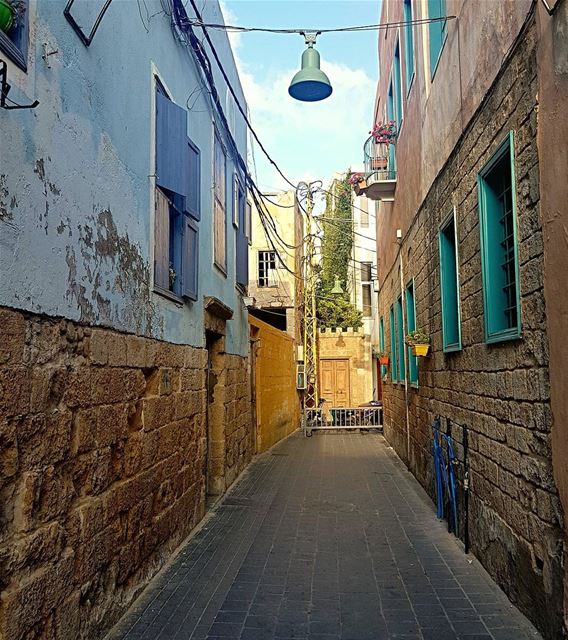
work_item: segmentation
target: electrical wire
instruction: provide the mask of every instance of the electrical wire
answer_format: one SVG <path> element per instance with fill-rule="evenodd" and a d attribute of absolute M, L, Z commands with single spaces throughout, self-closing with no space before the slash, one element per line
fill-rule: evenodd
<path fill-rule="evenodd" d="M 388 30 L 390 28 L 404 27 L 410 25 L 420 25 L 438 22 L 444 22 L 455 19 L 457 17 L 452 15 L 433 18 L 425 18 L 406 21 L 401 21 L 395 22 L 332 28 L 279 28 L 257 27 L 244 27 L 240 26 L 215 23 L 204 23 L 200 19 L 192 22 L 192 26 L 197 26 L 203 28 L 209 28 L 228 32 L 229 33 L 244 33 L 259 32 L 275 34 L 298 34 L 303 35 L 307 33 L 325 34 L 328 33 L 341 33 Z"/>

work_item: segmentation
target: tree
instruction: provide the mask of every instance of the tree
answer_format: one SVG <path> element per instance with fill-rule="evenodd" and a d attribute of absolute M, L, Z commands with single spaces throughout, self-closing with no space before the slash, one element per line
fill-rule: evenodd
<path fill-rule="evenodd" d="M 316 311 L 319 324 L 325 327 L 345 329 L 349 327 L 357 328 L 362 325 L 362 314 L 349 300 L 348 288 L 349 282 L 349 263 L 351 258 L 353 243 L 352 197 L 347 173 L 343 178 L 334 182 L 330 192 L 327 196 L 324 216 L 322 246 L 322 259 L 319 268 L 319 280 L 316 290 Z M 338 277 L 345 294 L 332 294 L 331 291 L 335 284 Z"/>

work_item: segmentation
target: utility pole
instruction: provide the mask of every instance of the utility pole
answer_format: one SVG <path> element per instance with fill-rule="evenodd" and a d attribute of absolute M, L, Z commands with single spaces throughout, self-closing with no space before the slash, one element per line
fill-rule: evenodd
<path fill-rule="evenodd" d="M 317 408 L 319 400 L 318 377 L 317 344 L 316 291 L 315 255 L 316 251 L 315 242 L 315 221 L 313 215 L 313 189 L 318 187 L 314 183 L 300 183 L 297 190 L 306 191 L 304 258 L 303 273 L 304 288 L 302 316 L 303 320 L 303 351 L 306 381 L 306 387 L 303 397 L 303 409 Z"/>

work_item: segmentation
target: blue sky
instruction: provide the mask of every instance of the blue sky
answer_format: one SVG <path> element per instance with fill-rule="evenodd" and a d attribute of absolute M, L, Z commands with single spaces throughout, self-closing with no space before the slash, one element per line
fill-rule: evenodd
<path fill-rule="evenodd" d="M 291 180 L 329 179 L 335 171 L 343 171 L 353 164 L 362 162 L 362 147 L 371 125 L 377 77 L 377 31 L 368 32 L 323 34 L 318 37 L 317 46 L 322 58 L 322 68 L 330 78 L 334 91 L 331 97 L 319 103 L 300 103 L 289 97 L 287 90 L 291 77 L 299 69 L 301 55 L 305 47 L 301 35 L 279 35 L 256 33 L 232 35 L 231 39 L 254 126 L 267 149 Z M 224 0 L 222 4 L 226 23 L 242 26 L 262 26 L 282 28 L 328 28 L 379 23 L 380 0 L 310 0 Z M 285 183 L 264 160 L 261 151 L 256 147 L 255 152 L 259 186 L 265 190 L 285 188 Z"/>

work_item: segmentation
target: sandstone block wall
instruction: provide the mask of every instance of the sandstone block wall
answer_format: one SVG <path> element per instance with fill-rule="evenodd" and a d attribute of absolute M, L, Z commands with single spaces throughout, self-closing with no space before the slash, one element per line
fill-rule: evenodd
<path fill-rule="evenodd" d="M 252 316 L 248 316 L 254 341 L 255 357 L 251 359 L 255 366 L 256 404 L 256 430 L 257 452 L 263 452 L 298 428 L 300 423 L 300 400 L 296 385 L 295 340 L 289 335 Z"/>
<path fill-rule="evenodd" d="M 0 321 L 0 638 L 9 640 L 98 638 L 111 626 L 204 514 L 206 458 L 206 350 L 123 334 L 104 329 L 83 327 L 69 321 L 45 318 L 1 308 Z M 232 482 L 251 456 L 248 410 L 247 360 L 228 355 L 227 436 L 227 473 Z"/>
<path fill-rule="evenodd" d="M 434 491 L 430 428 L 435 415 L 452 420 L 459 457 L 463 460 L 462 427 L 467 426 L 470 436 L 471 495 L 470 524 L 472 550 L 511 598 L 551 639 L 560 637 L 562 622 L 562 583 L 563 515 L 552 474 L 548 358 L 545 303 L 543 292 L 543 241 L 539 200 L 539 170 L 536 141 L 537 123 L 537 95 L 535 27 L 532 23 L 424 201 L 401 248 L 405 284 L 414 277 L 417 327 L 423 327 L 431 334 L 432 356 L 419 361 L 419 388 L 408 388 L 410 450 L 407 456 L 407 433 L 404 386 L 391 383 L 389 370 L 383 389 L 385 436 L 432 496 Z M 514 133 L 522 339 L 490 346 L 484 340 L 478 201 L 476 175 L 511 129 Z M 442 350 L 438 227 L 455 205 L 459 256 L 462 352 L 444 354 Z M 400 294 L 399 260 L 383 274 L 379 305 L 385 328 L 385 345 L 390 345 L 389 307 Z"/>

